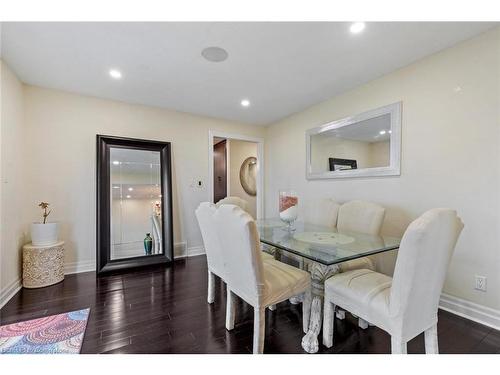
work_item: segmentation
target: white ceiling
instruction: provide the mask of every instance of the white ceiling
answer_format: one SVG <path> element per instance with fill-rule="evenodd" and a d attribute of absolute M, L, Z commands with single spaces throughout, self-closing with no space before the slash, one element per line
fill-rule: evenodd
<path fill-rule="evenodd" d="M 94 96 L 160 107 L 253 124 L 268 124 L 350 89 L 473 36 L 497 25 L 493 23 L 368 23 L 364 32 L 354 35 L 349 32 L 349 23 L 329 22 L 303 23 L 241 23 L 3 23 L 2 36 L 2 57 L 16 72 L 24 83 Z M 201 50 L 209 46 L 221 46 L 229 52 L 229 59 L 219 63 L 208 62 L 201 57 Z M 117 68 L 124 74 L 121 81 L 112 80 L 108 75 L 109 68 Z M 243 108 L 239 103 L 245 97 L 251 101 L 251 107 Z"/>

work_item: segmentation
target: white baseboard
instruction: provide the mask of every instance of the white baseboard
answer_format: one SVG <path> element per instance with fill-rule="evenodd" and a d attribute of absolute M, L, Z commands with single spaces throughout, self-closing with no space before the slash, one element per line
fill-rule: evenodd
<path fill-rule="evenodd" d="M 442 293 L 440 300 L 439 308 L 454 314 L 495 329 L 500 331 L 500 311 L 487 307 L 453 296 Z"/>
<path fill-rule="evenodd" d="M 174 244 L 174 249 L 173 253 L 174 255 L 174 259 L 178 258 L 182 258 L 186 256 L 187 252 L 187 242 L 183 241 L 185 242 L 179 242 Z"/>
<path fill-rule="evenodd" d="M 187 257 L 189 257 L 201 255 L 205 254 L 205 251 L 203 246 L 197 246 L 195 247 L 191 247 L 187 249 Z"/>
<path fill-rule="evenodd" d="M 89 260 L 85 261 L 73 262 L 65 263 L 64 267 L 64 271 L 65 275 L 86 272 L 96 271 L 96 261 L 94 260 Z"/>
<path fill-rule="evenodd" d="M 2 308 L 22 287 L 22 280 L 20 279 L 16 279 L 0 291 L 0 308 Z"/>
<path fill-rule="evenodd" d="M 66 275 L 71 274 L 86 272 L 96 271 L 96 260 L 91 260 L 65 263 L 64 267 L 64 271 Z M 191 256 L 185 254 L 189 253 L 189 248 L 187 251 L 187 243 L 185 242 L 174 243 L 174 254 L 179 254 L 174 256 L 174 258 L 178 258 L 182 257 Z"/>

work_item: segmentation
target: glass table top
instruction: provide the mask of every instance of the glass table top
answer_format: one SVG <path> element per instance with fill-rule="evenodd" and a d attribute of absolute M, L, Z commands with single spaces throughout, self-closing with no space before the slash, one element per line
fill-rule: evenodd
<path fill-rule="evenodd" d="M 289 232 L 286 225 L 279 218 L 256 220 L 261 242 L 303 257 L 327 265 L 331 265 L 370 255 L 397 249 L 400 243 L 400 238 L 381 235 L 369 235 L 355 232 L 339 231 L 335 228 L 331 228 L 297 221 L 293 225 L 294 231 Z"/>

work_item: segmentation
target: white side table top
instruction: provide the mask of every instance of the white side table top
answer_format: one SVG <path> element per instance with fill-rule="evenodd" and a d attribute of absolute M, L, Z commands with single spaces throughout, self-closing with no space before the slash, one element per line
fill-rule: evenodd
<path fill-rule="evenodd" d="M 34 245 L 31 243 L 29 243 L 23 246 L 24 249 L 42 249 L 46 248 L 59 247 L 64 245 L 64 241 L 58 241 L 58 242 L 48 245 L 42 245 L 38 246 Z"/>

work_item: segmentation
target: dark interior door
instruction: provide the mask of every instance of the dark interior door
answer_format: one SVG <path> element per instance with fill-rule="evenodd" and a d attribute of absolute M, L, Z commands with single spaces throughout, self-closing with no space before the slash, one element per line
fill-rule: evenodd
<path fill-rule="evenodd" d="M 224 140 L 214 145 L 214 203 L 216 203 L 227 196 L 227 157 L 226 140 Z"/>

